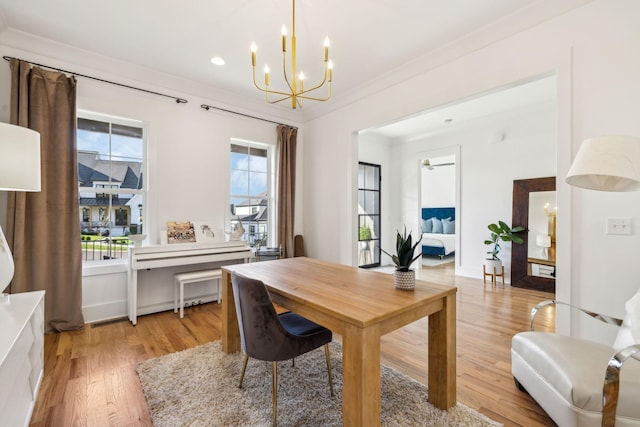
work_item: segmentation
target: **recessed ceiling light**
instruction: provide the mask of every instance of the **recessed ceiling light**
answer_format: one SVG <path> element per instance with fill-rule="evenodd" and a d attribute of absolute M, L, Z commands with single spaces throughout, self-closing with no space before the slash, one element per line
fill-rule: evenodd
<path fill-rule="evenodd" d="M 446 123 L 450 123 L 454 120 L 452 118 L 448 118 L 443 121 Z"/>
<path fill-rule="evenodd" d="M 215 65 L 221 66 L 225 64 L 225 60 L 220 57 L 216 56 L 211 58 L 211 63 Z"/>

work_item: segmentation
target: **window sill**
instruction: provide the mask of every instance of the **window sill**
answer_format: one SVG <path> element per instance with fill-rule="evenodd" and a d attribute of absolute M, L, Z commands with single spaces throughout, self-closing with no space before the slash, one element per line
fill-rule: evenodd
<path fill-rule="evenodd" d="M 128 272 L 128 261 L 125 257 L 125 259 L 119 259 L 100 261 L 91 262 L 87 262 L 83 263 L 82 270 L 82 276 L 84 277 L 120 273 L 124 273 Z"/>

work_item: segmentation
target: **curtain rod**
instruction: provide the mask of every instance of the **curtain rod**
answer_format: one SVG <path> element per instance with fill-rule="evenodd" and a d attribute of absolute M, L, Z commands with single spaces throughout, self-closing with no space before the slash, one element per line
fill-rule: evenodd
<path fill-rule="evenodd" d="M 214 109 L 234 114 L 239 115 L 246 117 L 271 123 L 278 125 L 283 125 L 290 126 L 285 124 L 266 119 L 254 116 L 247 114 L 225 109 L 218 107 L 205 104 L 201 104 L 201 108 L 207 111 L 213 108 Z M 297 127 L 293 126 L 290 127 L 292 127 L 297 129 Z"/>
<path fill-rule="evenodd" d="M 175 100 L 178 104 L 189 102 L 185 99 L 152 91 L 145 89 L 140 88 L 106 80 L 78 73 L 57 68 L 46 65 L 41 64 L 8 56 L 2 56 L 6 61 L 10 61 L 11 59 L 15 59 L 26 62 L 31 63 L 29 64 L 34 65 L 65 73 L 72 74 L 72 75 L 90 79 L 122 87 L 140 91 L 155 95 L 171 98 Z"/>

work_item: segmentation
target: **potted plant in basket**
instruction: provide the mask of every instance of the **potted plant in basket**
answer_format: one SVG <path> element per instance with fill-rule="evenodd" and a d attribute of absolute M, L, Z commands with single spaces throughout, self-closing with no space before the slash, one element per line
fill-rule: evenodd
<path fill-rule="evenodd" d="M 492 245 L 491 250 L 486 252 L 491 256 L 485 260 L 485 265 L 489 271 L 494 271 L 494 266 L 498 272 L 502 272 L 502 262 L 498 255 L 500 251 L 500 241 L 507 242 L 512 242 L 518 244 L 522 244 L 523 240 L 521 237 L 513 234 L 525 230 L 524 226 L 517 226 L 511 229 L 504 221 L 498 221 L 498 223 L 489 224 L 487 228 L 491 231 L 490 238 L 484 241 L 484 245 Z"/>
<path fill-rule="evenodd" d="M 396 254 L 392 255 L 382 249 L 385 254 L 391 257 L 396 267 L 394 274 L 394 283 L 396 288 L 406 290 L 411 290 L 415 288 L 415 271 L 410 268 L 411 264 L 423 255 L 420 251 L 415 257 L 414 254 L 415 250 L 423 238 L 421 235 L 419 240 L 412 244 L 412 238 L 411 233 L 407 235 L 405 226 L 403 235 L 397 230 L 396 249 Z"/>

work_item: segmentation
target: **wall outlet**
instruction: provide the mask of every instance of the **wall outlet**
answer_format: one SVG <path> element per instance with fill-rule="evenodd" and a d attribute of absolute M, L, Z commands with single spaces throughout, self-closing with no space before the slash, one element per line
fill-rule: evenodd
<path fill-rule="evenodd" d="M 606 234 L 611 235 L 632 235 L 631 218 L 606 218 Z"/>

